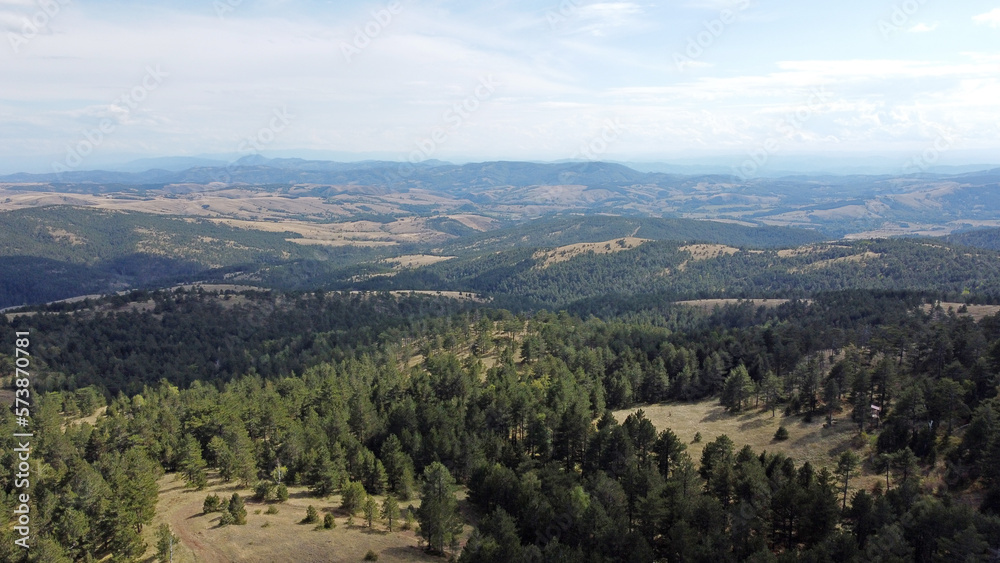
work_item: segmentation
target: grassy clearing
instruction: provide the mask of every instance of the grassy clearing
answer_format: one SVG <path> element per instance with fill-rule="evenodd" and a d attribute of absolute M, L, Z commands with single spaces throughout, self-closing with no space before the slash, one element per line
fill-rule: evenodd
<path fill-rule="evenodd" d="M 777 307 L 788 302 L 788 299 L 745 299 L 722 298 L 718 299 L 706 299 L 681 301 L 675 302 L 675 304 L 700 308 L 710 312 L 716 307 L 722 307 L 728 305 L 734 305 L 743 302 L 749 302 L 758 307 L 762 306 L 767 307 Z M 805 300 L 807 303 L 811 300 Z"/>
<path fill-rule="evenodd" d="M 945 312 L 953 311 L 960 315 L 970 316 L 973 320 L 978 321 L 987 316 L 991 316 L 1000 313 L 1000 306 L 996 305 L 980 305 L 959 303 L 955 302 L 940 302 L 938 303 Z M 934 306 L 930 304 L 924 304 L 922 307 L 923 312 L 928 313 L 932 311 Z M 957 313 L 963 306 L 967 309 L 965 313 Z"/>
<path fill-rule="evenodd" d="M 155 551 L 155 530 L 165 521 L 180 540 L 175 546 L 174 563 L 241 561 L 267 563 L 278 561 L 301 562 L 357 562 L 363 559 L 369 549 L 378 553 L 380 562 L 444 561 L 439 557 L 430 556 L 420 548 L 414 530 L 387 532 L 384 523 L 376 522 L 372 530 L 366 527 L 360 514 L 354 517 L 354 525 L 347 526 L 348 514 L 340 509 L 340 495 L 322 499 L 310 496 L 304 487 L 289 487 L 290 497 L 286 503 L 261 503 L 251 500 L 252 491 L 224 483 L 217 477 L 211 478 L 209 487 L 199 492 L 186 487 L 178 475 L 168 474 L 159 480 L 160 491 L 157 512 L 153 523 L 143 531 L 149 548 L 144 559 L 151 562 Z M 202 505 L 206 496 L 213 493 L 227 499 L 235 492 L 246 499 L 247 525 L 219 527 L 220 513 L 202 514 Z M 336 528 L 331 530 L 302 522 L 309 504 L 315 506 L 322 517 L 329 512 L 335 516 Z M 463 490 L 458 496 L 463 514 L 469 510 Z M 278 509 L 278 514 L 266 514 L 267 507 L 273 505 Z M 420 505 L 418 500 L 400 502 L 401 506 Z M 472 529 L 466 526 L 465 540 Z M 385 497 L 376 497 L 381 505 Z"/>
<path fill-rule="evenodd" d="M 568 261 L 577 256 L 588 253 L 601 254 L 609 254 L 633 249 L 649 241 L 649 239 L 645 239 L 633 237 L 623 237 L 625 238 L 593 243 L 579 243 L 559 247 L 549 251 L 540 251 L 532 257 L 539 260 L 545 259 L 538 267 L 543 269 L 557 263 Z"/>
<path fill-rule="evenodd" d="M 818 470 L 824 466 L 833 471 L 840 454 L 847 449 L 855 449 L 866 461 L 869 456 L 870 446 L 866 444 L 860 449 L 852 448 L 852 440 L 856 440 L 857 428 L 844 414 L 834 417 L 835 426 L 825 428 L 825 416 L 815 416 L 812 422 L 806 423 L 803 416 L 784 416 L 780 408 L 772 419 L 771 411 L 754 410 L 735 414 L 727 413 L 715 398 L 701 402 L 648 405 L 614 412 L 616 418 L 620 423 L 630 414 L 640 409 L 659 431 L 669 428 L 687 445 L 689 454 L 697 465 L 705 445 L 724 433 L 732 439 L 737 450 L 748 444 L 756 451 L 781 452 L 794 459 L 797 466 L 808 461 Z M 852 489 L 859 487 L 870 488 L 880 477 L 870 472 L 851 482 Z M 783 441 L 774 441 L 774 434 L 780 426 L 785 426 L 790 437 Z M 692 443 L 696 433 L 701 433 L 701 443 Z"/>
<path fill-rule="evenodd" d="M 685 251 L 691 254 L 691 259 L 695 261 L 702 261 L 720 257 L 726 255 L 732 255 L 738 253 L 740 249 L 726 245 L 716 244 L 694 244 L 680 247 L 678 250 Z"/>

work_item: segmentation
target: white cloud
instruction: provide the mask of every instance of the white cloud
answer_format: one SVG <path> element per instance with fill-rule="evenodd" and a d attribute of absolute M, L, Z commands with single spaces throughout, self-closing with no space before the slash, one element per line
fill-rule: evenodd
<path fill-rule="evenodd" d="M 935 23 L 929 25 L 924 23 L 919 23 L 909 28 L 908 31 L 912 33 L 922 33 L 931 32 L 937 29 L 939 25 L 936 21 Z"/>
<path fill-rule="evenodd" d="M 972 18 L 975 23 L 982 25 L 987 25 L 994 28 L 1000 28 L 1000 8 L 994 8 L 992 11 L 977 15 Z"/>
<path fill-rule="evenodd" d="M 579 21 L 574 31 L 591 35 L 597 37 L 604 37 L 614 30 L 623 29 L 634 29 L 643 25 L 640 15 L 644 12 L 639 5 L 629 2 L 598 2 L 581 6 L 577 10 L 576 16 Z"/>
<path fill-rule="evenodd" d="M 76 5 L 59 18 L 58 26 L 19 54 L 0 47 L 4 89 L 0 87 L 0 155 L 57 153 L 104 117 L 120 125 L 101 152 L 142 147 L 158 154 L 233 152 L 241 139 L 265 125 L 273 109 L 286 106 L 297 118 L 271 147 L 276 150 L 313 149 L 406 154 L 435 127 L 448 125 L 441 114 L 471 96 L 483 76 L 493 76 L 501 85 L 441 146 L 435 157 L 566 159 L 608 119 L 620 119 L 627 130 L 613 150 L 631 154 L 752 146 L 775 134 L 775 122 L 810 104 L 811 89 L 825 85 L 834 97 L 813 107 L 808 124 L 786 139 L 788 144 L 816 150 L 839 143 L 862 150 L 888 150 L 894 144 L 921 137 L 920 123 L 947 123 L 972 143 L 997 148 L 1000 51 L 993 44 L 953 37 L 956 27 L 910 21 L 905 26 L 942 46 L 928 51 L 935 60 L 880 58 L 872 44 L 841 49 L 852 28 L 842 26 L 836 41 L 804 44 L 792 61 L 769 40 L 784 33 L 826 33 L 795 22 L 739 26 L 711 57 L 689 63 L 697 71 L 679 74 L 671 56 L 679 41 L 703 28 L 707 10 L 740 4 L 738 0 L 682 0 L 669 8 L 632 0 L 547 0 L 548 10 L 521 10 L 508 1 L 485 7 L 444 1 L 408 3 L 349 64 L 341 50 L 371 18 L 370 9 L 320 10 L 311 18 L 291 9 L 286 13 L 261 12 L 253 2 L 220 22 L 208 4 L 200 10 L 117 8 L 113 14 L 101 2 Z M 142 80 L 145 66 L 161 64 L 168 77 L 139 107 L 127 110 L 113 103 Z M 0 0 L 0 13 L 12 25 L 36 8 L 35 0 Z M 545 15 L 563 5 L 557 24 L 550 26 Z"/>

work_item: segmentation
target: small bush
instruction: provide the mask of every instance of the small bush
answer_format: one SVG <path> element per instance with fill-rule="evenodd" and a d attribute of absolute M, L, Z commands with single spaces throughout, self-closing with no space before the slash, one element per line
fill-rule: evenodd
<path fill-rule="evenodd" d="M 266 521 L 260 526 L 263 528 L 265 528 L 270 527 L 271 523 L 270 521 Z"/>
<path fill-rule="evenodd" d="M 369 550 L 366 554 L 364 558 L 364 561 L 377 561 L 378 559 L 378 554 L 372 550 Z"/>
<path fill-rule="evenodd" d="M 260 515 L 262 511 L 260 510 L 262 509 L 257 509 L 254 511 L 255 515 Z"/>
<path fill-rule="evenodd" d="M 270 501 L 274 496 L 274 492 L 275 488 L 274 483 L 267 481 L 262 481 L 256 485 L 254 496 L 256 500 L 263 502 Z"/>
<path fill-rule="evenodd" d="M 774 440 L 779 441 L 783 441 L 789 439 L 789 434 L 787 428 L 783 426 L 780 426 L 774 435 Z"/>
<path fill-rule="evenodd" d="M 333 514 L 327 513 L 324 517 L 323 522 L 323 526 L 327 529 L 332 529 L 336 527 L 335 520 Z"/>
<path fill-rule="evenodd" d="M 284 502 L 288 500 L 289 496 L 288 490 L 286 485 L 282 483 L 277 486 L 274 491 L 275 497 L 278 502 Z"/>
<path fill-rule="evenodd" d="M 701 432 L 696 432 L 696 433 L 692 441 L 692 443 L 699 443 L 702 441 L 702 437 L 700 433 Z"/>
<path fill-rule="evenodd" d="M 318 512 L 314 506 L 310 505 L 307 508 L 307 512 L 305 517 L 302 521 L 302 523 L 315 523 L 319 521 Z"/>
<path fill-rule="evenodd" d="M 220 519 L 220 526 L 225 526 L 234 524 L 235 520 L 232 514 L 228 511 L 224 511 Z"/>
<path fill-rule="evenodd" d="M 238 493 L 234 493 L 229 501 L 227 509 L 232 516 L 234 523 L 238 525 L 245 525 L 246 521 L 247 513 L 243 499 L 240 497 Z"/>
<path fill-rule="evenodd" d="M 265 514 L 272 515 L 277 514 L 280 512 L 279 511 L 275 506 L 271 505 L 272 506 L 269 506 L 265 512 Z"/>
<path fill-rule="evenodd" d="M 208 514 L 208 513 L 217 512 L 222 510 L 222 502 L 220 497 L 217 494 L 207 495 L 203 504 L 203 513 Z"/>

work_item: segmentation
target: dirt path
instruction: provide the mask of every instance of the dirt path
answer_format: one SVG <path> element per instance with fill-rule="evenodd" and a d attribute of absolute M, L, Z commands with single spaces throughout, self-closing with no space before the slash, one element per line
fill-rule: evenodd
<path fill-rule="evenodd" d="M 160 485 L 160 497 L 157 508 L 157 520 L 154 524 L 153 528 L 164 522 L 168 524 L 173 532 L 179 539 L 179 545 L 175 546 L 174 561 L 178 563 L 193 562 L 222 563 L 233 560 L 215 546 L 212 541 L 205 537 L 206 522 L 214 518 L 202 514 L 202 507 L 207 490 L 199 492 L 185 488 L 183 481 L 172 474 L 162 478 Z M 151 545 L 155 544 L 155 539 L 147 540 Z"/>
<path fill-rule="evenodd" d="M 171 513 L 169 517 L 169 524 L 176 535 L 180 538 L 180 542 L 188 547 L 193 553 L 196 561 L 210 563 L 223 563 L 231 561 L 221 551 L 203 538 L 199 538 L 201 532 L 196 531 L 193 525 L 195 521 L 192 516 L 201 513 L 203 500 L 195 498 Z"/>

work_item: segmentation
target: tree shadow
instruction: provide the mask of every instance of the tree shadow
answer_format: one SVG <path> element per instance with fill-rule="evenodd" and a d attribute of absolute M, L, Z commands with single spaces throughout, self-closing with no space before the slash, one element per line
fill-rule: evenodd
<path fill-rule="evenodd" d="M 387 560 L 395 560 L 406 561 L 413 560 L 414 557 L 425 557 L 428 553 L 426 550 L 416 545 L 410 546 L 401 546 L 386 548 L 380 552 L 380 560 L 383 554 Z"/>
<path fill-rule="evenodd" d="M 196 492 L 200 492 L 195 488 L 187 486 L 183 481 L 179 481 L 179 484 L 171 487 L 160 490 L 159 494 L 164 494 L 179 491 L 183 493 Z"/>
<path fill-rule="evenodd" d="M 728 419 L 732 417 L 732 415 L 726 411 L 724 407 L 720 406 L 716 406 L 718 407 L 713 407 L 711 411 L 704 417 L 699 421 L 703 423 L 708 422 L 713 422 Z"/>
<path fill-rule="evenodd" d="M 758 419 L 747 422 L 742 423 L 739 427 L 740 431 L 746 431 L 760 428 L 772 425 L 771 424 L 771 419 Z"/>

